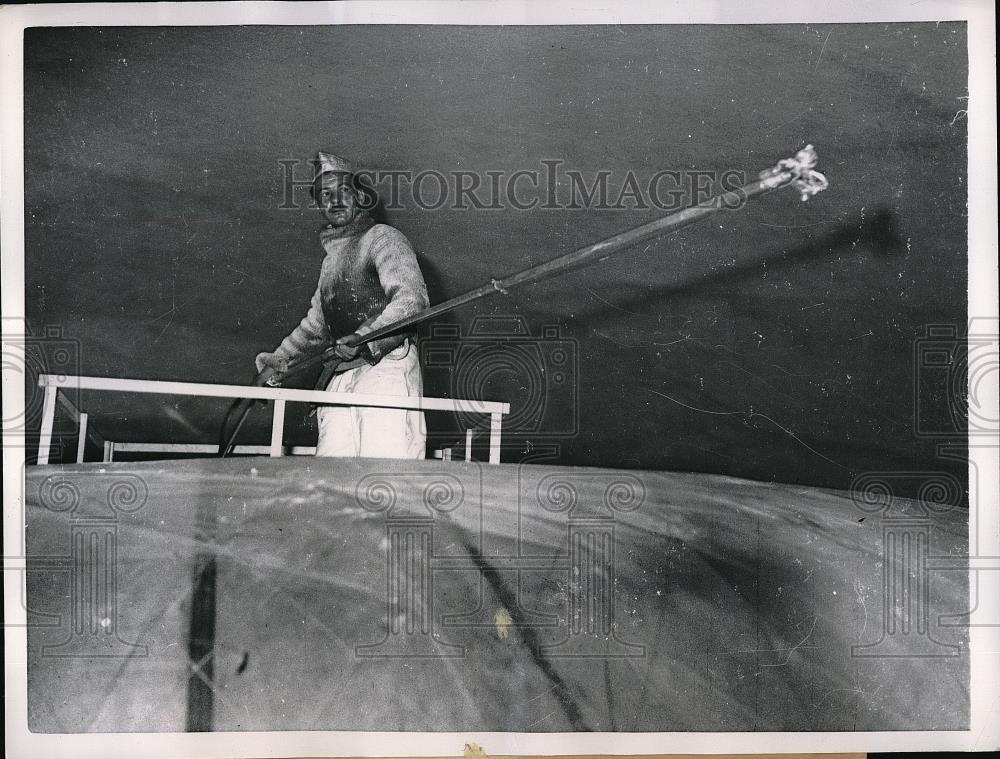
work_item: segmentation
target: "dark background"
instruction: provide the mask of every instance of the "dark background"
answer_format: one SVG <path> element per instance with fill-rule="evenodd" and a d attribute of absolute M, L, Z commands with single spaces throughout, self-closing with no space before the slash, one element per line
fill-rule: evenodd
<path fill-rule="evenodd" d="M 61 28 L 28 30 L 25 43 L 26 293 L 28 322 L 36 335 L 53 324 L 79 346 L 80 372 L 90 375 L 234 383 L 250 381 L 254 353 L 273 348 L 305 312 L 321 261 L 316 210 L 283 210 L 282 159 L 310 160 L 319 148 L 337 152 L 370 169 L 539 171 L 547 158 L 589 175 L 601 169 L 647 178 L 659 169 L 759 171 L 813 142 L 831 189 L 805 204 L 787 189 L 585 270 L 459 311 L 446 321 L 468 336 L 474 317 L 518 315 L 534 337 L 553 324 L 580 364 L 562 384 L 526 365 L 467 373 L 428 369 L 426 393 L 509 400 L 514 410 L 505 461 L 541 452 L 565 464 L 714 472 L 842 488 L 863 471 L 949 469 L 964 478 L 964 464 L 938 459 L 934 446 L 961 423 L 947 398 L 955 367 L 918 372 L 914 361 L 927 325 L 949 324 L 961 334 L 967 315 L 966 164 L 967 55 L 964 23 L 814 26 Z M 662 215 L 658 210 L 422 210 L 412 206 L 387 213 L 419 251 L 433 302 Z M 113 440 L 215 442 L 225 402 L 90 393 L 82 399 L 96 429 Z M 312 445 L 314 435 L 301 407 L 290 407 L 289 440 Z M 453 418 L 434 414 L 429 421 L 438 442 L 456 438 Z M 246 442 L 267 440 L 266 414 L 258 412 L 246 429 Z M 554 339 L 546 339 L 532 355 L 550 356 Z"/>

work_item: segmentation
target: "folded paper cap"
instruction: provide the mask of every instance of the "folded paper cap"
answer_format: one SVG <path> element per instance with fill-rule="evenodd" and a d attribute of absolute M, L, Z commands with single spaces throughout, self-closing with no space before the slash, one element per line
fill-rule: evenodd
<path fill-rule="evenodd" d="M 350 174 L 354 171 L 353 167 L 349 161 L 335 154 L 322 152 L 318 152 L 316 163 L 317 170 L 316 175 L 318 176 L 324 173 L 331 172 Z"/>

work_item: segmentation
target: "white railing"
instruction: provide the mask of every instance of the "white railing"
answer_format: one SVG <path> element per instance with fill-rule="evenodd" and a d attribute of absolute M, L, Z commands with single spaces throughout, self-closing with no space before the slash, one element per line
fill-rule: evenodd
<path fill-rule="evenodd" d="M 433 452 L 434 458 L 445 460 L 453 460 L 454 449 L 458 448 L 464 455 L 464 461 L 472 461 L 472 447 L 474 432 L 472 429 L 467 429 L 465 437 L 464 444 L 456 443 L 452 446 L 442 447 Z"/>
<path fill-rule="evenodd" d="M 37 464 L 48 464 L 57 402 L 71 410 L 80 425 L 77 460 L 82 462 L 87 430 L 87 416 L 58 392 L 62 389 L 161 394 L 186 396 L 258 399 L 272 401 L 271 437 L 270 446 L 237 446 L 236 452 L 264 452 L 273 457 L 284 455 L 283 432 L 286 402 L 407 409 L 426 411 L 445 411 L 486 414 L 490 417 L 489 463 L 500 464 L 502 417 L 511 411 L 508 403 L 477 400 L 390 396 L 266 387 L 56 375 L 41 374 L 38 383 L 45 391 Z M 127 443 L 103 440 L 105 459 L 110 460 L 115 450 L 141 450 L 141 446 L 167 453 L 167 446 L 176 447 L 176 452 L 215 452 L 219 447 L 191 444 Z M 293 455 L 308 450 L 291 448 Z"/>
<path fill-rule="evenodd" d="M 216 454 L 220 447 L 214 444 L 168 443 L 120 441 L 103 440 L 104 462 L 113 462 L 116 453 L 157 453 L 180 454 Z M 432 452 L 432 458 L 447 460 L 457 460 L 454 455 L 455 451 L 464 456 L 464 461 L 472 461 L 472 452 L 471 443 L 475 430 L 466 430 L 466 440 L 464 444 L 458 443 L 437 449 Z M 270 445 L 239 444 L 232 447 L 232 455 L 270 455 Z M 316 446 L 287 446 L 283 447 L 283 455 L 302 456 L 310 456 L 315 454 Z M 78 458 L 78 462 L 82 462 L 82 458 Z M 86 417 L 86 413 L 79 416 Z"/>
<path fill-rule="evenodd" d="M 205 454 L 212 455 L 218 453 L 220 446 L 213 444 L 138 442 L 105 440 L 103 450 L 103 462 L 114 462 L 116 453 L 156 453 L 179 454 Z M 233 446 L 232 455 L 271 455 L 271 449 L 269 445 L 241 445 Z M 282 455 L 315 455 L 316 446 L 282 446 Z"/>

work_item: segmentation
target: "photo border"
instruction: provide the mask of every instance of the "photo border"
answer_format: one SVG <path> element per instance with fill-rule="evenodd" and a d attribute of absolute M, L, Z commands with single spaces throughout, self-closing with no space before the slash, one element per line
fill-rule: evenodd
<path fill-rule="evenodd" d="M 837 23 L 966 20 L 968 24 L 969 82 L 968 120 L 969 256 L 969 316 L 997 318 L 997 182 L 994 3 L 968 1 L 884 2 L 875 7 L 857 0 L 832 4 L 743 1 L 690 5 L 686 3 L 635 3 L 623 8 L 590 1 L 539 3 L 515 2 L 381 2 L 349 0 L 337 3 L 144 3 L 7 6 L 0 9 L 0 98 L 5 106 L 0 117 L 0 245 L 3 257 L 2 316 L 24 317 L 23 31 L 32 26 L 134 26 L 397 24 L 475 25 L 704 24 Z M 781 751 L 833 752 L 923 750 L 985 750 L 1000 746 L 1000 687 L 995 675 L 1000 669 L 1000 627 L 974 625 L 976 620 L 1000 618 L 1000 598 L 980 598 L 969 630 L 970 672 L 970 730 L 962 731 L 835 733 L 405 733 L 303 732 L 182 734 L 162 733 L 55 735 L 30 733 L 27 728 L 27 639 L 20 599 L 25 573 L 4 571 L 5 635 L 7 753 L 12 756 L 54 756 L 71 752 L 77 757 L 186 756 L 460 756 L 466 744 L 477 744 L 491 754 L 639 754 L 663 751 L 694 753 L 728 751 L 741 754 Z M 997 534 L 1000 452 L 995 439 L 970 445 L 970 464 L 982 475 L 970 515 L 971 534 Z M 24 490 L 24 449 L 4 448 L 4 556 L 15 556 L 23 543 L 23 526 L 19 519 Z M 7 375 L 2 382 L 4 418 L 24 406 L 23 377 Z"/>

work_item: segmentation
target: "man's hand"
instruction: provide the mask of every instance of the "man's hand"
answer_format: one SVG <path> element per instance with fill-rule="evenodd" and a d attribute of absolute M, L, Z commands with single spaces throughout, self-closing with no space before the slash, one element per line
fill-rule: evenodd
<path fill-rule="evenodd" d="M 277 355 L 278 354 L 267 352 L 261 352 L 255 358 L 255 364 L 258 374 L 266 368 L 270 368 L 279 373 L 285 373 L 288 369 L 288 360 Z"/>
<path fill-rule="evenodd" d="M 337 340 L 335 344 L 335 353 L 344 361 L 351 361 L 357 357 L 363 346 L 357 345 L 361 339 L 361 335 L 356 332 L 348 336 L 343 337 Z"/>

